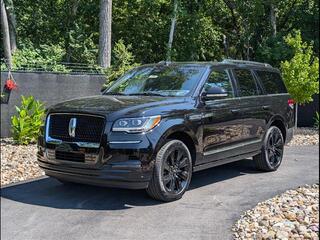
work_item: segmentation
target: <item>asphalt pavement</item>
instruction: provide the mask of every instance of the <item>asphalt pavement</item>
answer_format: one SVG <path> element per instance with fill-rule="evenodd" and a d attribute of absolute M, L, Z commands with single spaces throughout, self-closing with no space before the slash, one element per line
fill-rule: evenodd
<path fill-rule="evenodd" d="M 228 239 L 232 237 L 231 227 L 244 211 L 253 207 L 259 202 L 265 200 L 285 191 L 306 184 L 319 183 L 319 146 L 302 146 L 300 147 L 286 147 L 283 162 L 277 172 L 263 173 L 256 171 L 252 161 L 244 160 L 199 172 L 194 174 L 190 188 L 181 200 L 169 203 L 163 203 L 150 199 L 144 190 L 132 190 L 114 189 L 81 185 L 64 186 L 57 181 L 47 177 L 5 187 L 1 189 L 1 240 L 8 240 L 51 240 L 114 239 L 129 240 L 152 239 L 150 240 L 165 239 L 185 240 L 194 239 Z"/>

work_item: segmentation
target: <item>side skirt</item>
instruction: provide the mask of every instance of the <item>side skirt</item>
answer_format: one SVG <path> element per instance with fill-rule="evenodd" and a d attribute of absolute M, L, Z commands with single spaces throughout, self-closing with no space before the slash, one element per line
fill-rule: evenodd
<path fill-rule="evenodd" d="M 210 168 L 229 163 L 245 159 L 246 158 L 252 157 L 260 153 L 261 151 L 259 150 L 257 151 L 251 152 L 235 156 L 230 157 L 228 158 L 222 159 L 207 163 L 199 165 L 193 167 L 193 172 L 195 172 Z"/>

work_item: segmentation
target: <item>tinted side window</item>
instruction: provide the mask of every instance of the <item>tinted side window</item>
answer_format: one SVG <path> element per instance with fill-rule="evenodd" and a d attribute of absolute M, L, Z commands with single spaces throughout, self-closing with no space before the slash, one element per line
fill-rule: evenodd
<path fill-rule="evenodd" d="M 204 87 L 206 91 L 209 89 L 213 87 L 217 87 L 222 88 L 228 93 L 228 97 L 233 97 L 233 91 L 231 83 L 228 75 L 226 71 L 220 70 L 214 70 L 210 75 Z"/>
<path fill-rule="evenodd" d="M 260 71 L 256 71 L 257 74 L 266 91 L 267 94 L 288 93 L 287 92 L 286 88 L 283 82 L 279 73 L 274 72 Z"/>
<path fill-rule="evenodd" d="M 239 92 L 240 96 L 252 96 L 257 95 L 259 94 L 257 88 L 255 81 L 250 71 L 249 70 L 241 69 L 235 69 L 234 71 L 237 79 L 239 88 Z"/>

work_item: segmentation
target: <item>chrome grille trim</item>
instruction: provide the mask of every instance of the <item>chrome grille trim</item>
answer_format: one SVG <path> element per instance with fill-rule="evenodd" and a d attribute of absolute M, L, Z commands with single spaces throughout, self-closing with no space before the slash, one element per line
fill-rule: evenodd
<path fill-rule="evenodd" d="M 49 136 L 50 119 L 51 115 L 71 115 L 69 114 L 75 115 L 90 116 L 104 119 L 104 117 L 97 115 L 84 114 L 66 113 L 52 113 L 47 116 L 46 122 L 45 135 L 45 139 L 46 143 L 58 145 L 58 144 L 65 143 L 75 144 L 80 147 L 91 148 L 97 148 L 97 150 L 100 146 L 100 143 L 88 142 L 81 142 L 77 141 L 73 142 L 67 141 L 61 141 L 63 140 L 53 138 Z"/>

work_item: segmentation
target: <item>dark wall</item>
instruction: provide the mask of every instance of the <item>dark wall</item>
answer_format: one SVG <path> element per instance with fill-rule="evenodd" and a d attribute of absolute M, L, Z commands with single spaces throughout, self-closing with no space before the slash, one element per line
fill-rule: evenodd
<path fill-rule="evenodd" d="M 308 104 L 303 105 L 298 107 L 298 126 L 301 127 L 310 127 L 314 126 L 315 121 L 314 119 L 317 111 L 318 113 L 319 111 L 319 95 L 316 95 L 313 97 L 314 101 Z"/>
<path fill-rule="evenodd" d="M 21 99 L 20 95 L 28 96 L 33 95 L 36 99 L 44 102 L 46 106 L 77 97 L 87 96 L 100 94 L 100 90 L 105 80 L 104 75 L 86 75 L 64 74 L 47 73 L 41 72 L 42 73 L 22 72 L 13 72 L 13 76 L 18 85 L 18 89 L 11 92 L 10 100 L 8 104 L 1 104 L 1 137 L 6 137 L 10 136 L 10 117 L 15 114 L 15 105 L 20 105 Z M 4 83 L 7 78 L 7 72 L 1 72 L 1 92 L 2 92 Z"/>

